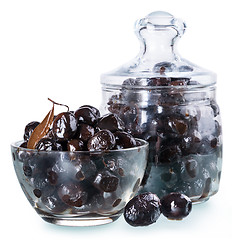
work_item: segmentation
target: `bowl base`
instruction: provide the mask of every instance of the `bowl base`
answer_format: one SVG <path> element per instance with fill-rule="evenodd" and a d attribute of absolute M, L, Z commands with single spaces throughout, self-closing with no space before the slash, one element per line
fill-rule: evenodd
<path fill-rule="evenodd" d="M 121 215 L 121 213 L 118 213 L 113 215 L 107 216 L 98 216 L 100 215 L 92 216 L 87 216 L 89 215 L 78 217 L 74 217 L 50 216 L 40 215 L 42 219 L 46 221 L 47 222 L 57 225 L 66 226 L 94 226 L 107 224 L 113 222 L 118 219 Z"/>

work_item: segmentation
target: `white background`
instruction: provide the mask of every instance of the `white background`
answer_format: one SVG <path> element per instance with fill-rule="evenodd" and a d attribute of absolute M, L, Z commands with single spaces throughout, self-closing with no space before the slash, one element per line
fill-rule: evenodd
<path fill-rule="evenodd" d="M 6 239 L 47 239 L 153 239 L 232 239 L 232 182 L 231 178 L 232 162 L 230 151 L 231 145 L 232 123 L 231 119 L 232 65 L 231 61 L 232 47 L 232 18 L 230 1 L 223 0 L 219 1 L 203 0 L 186 1 L 170 0 L 151 1 L 147 0 L 87 1 L 16 0 L 1 1 L 0 0 L 0 101 L 1 105 L 0 130 L 1 167 L 0 174 L 0 207 L 1 235 Z M 217 195 L 213 197 L 206 203 L 194 206 L 191 215 L 182 221 L 169 221 L 162 217 L 154 224 L 148 227 L 133 228 L 126 224 L 122 216 L 116 223 L 103 226 L 82 228 L 60 227 L 46 223 L 40 218 L 28 203 L 18 183 L 14 171 L 10 151 L 10 142 L 22 139 L 24 127 L 29 121 L 36 120 L 41 121 L 51 107 L 51 103 L 47 100 L 47 96 L 58 102 L 67 104 L 74 110 L 84 104 L 100 105 L 101 97 L 100 74 L 111 70 L 136 56 L 139 50 L 139 43 L 133 32 L 134 21 L 157 9 L 167 11 L 187 22 L 188 29 L 179 44 L 179 51 L 183 57 L 218 74 L 217 100 L 221 108 L 224 138 L 224 159 L 220 190 Z"/>

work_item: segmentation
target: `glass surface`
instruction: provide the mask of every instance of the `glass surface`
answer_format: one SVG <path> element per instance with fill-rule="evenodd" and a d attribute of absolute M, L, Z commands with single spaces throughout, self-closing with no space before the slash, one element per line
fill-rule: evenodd
<path fill-rule="evenodd" d="M 97 225 L 109 223 L 114 221 L 120 216 L 125 205 L 137 192 L 143 177 L 147 162 L 148 144 L 142 140 L 138 140 L 142 146 L 121 150 L 112 150 L 105 152 L 84 152 L 40 151 L 27 149 L 20 147 L 21 141 L 11 145 L 12 157 L 15 170 L 21 187 L 30 203 L 37 212 L 45 221 L 59 225 L 76 226 L 84 226 Z"/>
<path fill-rule="evenodd" d="M 135 137 L 146 139 L 149 143 L 149 155 L 147 168 L 142 183 L 143 187 L 139 192 L 150 191 L 161 197 L 170 192 L 180 191 L 190 197 L 193 202 L 203 202 L 218 191 L 222 162 L 222 138 L 220 112 L 216 100 L 215 91 L 216 75 L 183 59 L 178 55 L 175 44 L 185 31 L 186 26 L 184 22 L 165 12 L 154 12 L 136 22 L 136 32 L 141 42 L 141 50 L 137 58 L 113 71 L 102 75 L 101 81 L 102 85 L 102 104 L 101 109 L 102 113 L 111 112 L 119 115 L 126 125 L 126 130 Z"/>

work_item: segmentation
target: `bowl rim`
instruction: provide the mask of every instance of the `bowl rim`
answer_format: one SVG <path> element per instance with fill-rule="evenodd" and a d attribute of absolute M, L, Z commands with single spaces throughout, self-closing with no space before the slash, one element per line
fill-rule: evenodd
<path fill-rule="evenodd" d="M 10 144 L 11 147 L 16 148 L 17 148 L 18 151 L 23 151 L 41 153 L 69 153 L 86 154 L 92 154 L 90 155 L 105 153 L 110 153 L 121 152 L 137 150 L 141 148 L 148 148 L 149 143 L 146 140 L 138 138 L 134 138 L 141 143 L 143 144 L 135 147 L 134 147 L 122 149 L 104 150 L 96 151 L 53 151 L 55 150 L 49 151 L 43 151 L 35 149 L 24 148 L 19 146 L 20 144 L 24 142 L 23 140 L 17 141 Z"/>

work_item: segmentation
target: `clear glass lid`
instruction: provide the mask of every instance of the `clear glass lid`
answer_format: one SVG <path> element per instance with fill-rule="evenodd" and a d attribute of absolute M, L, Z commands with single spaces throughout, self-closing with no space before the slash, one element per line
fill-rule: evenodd
<path fill-rule="evenodd" d="M 200 67 L 181 57 L 178 53 L 176 47 L 176 42 L 184 33 L 187 25 L 181 20 L 166 12 L 159 11 L 151 13 L 144 18 L 138 20 L 135 24 L 135 32 L 141 43 L 140 51 L 136 58 L 129 62 L 110 72 L 101 75 L 101 84 L 109 86 L 116 86 L 124 84 L 126 79 L 130 79 L 134 81 L 133 86 L 155 86 L 153 87 L 162 86 L 170 86 L 166 81 L 161 81 L 164 79 L 171 83 L 175 82 L 175 84 L 171 84 L 172 87 L 177 86 L 187 85 L 190 87 L 199 87 L 212 85 L 216 83 L 216 74 Z M 176 84 L 176 80 L 181 80 L 182 84 Z M 148 84 L 148 80 L 153 79 L 152 84 Z"/>

